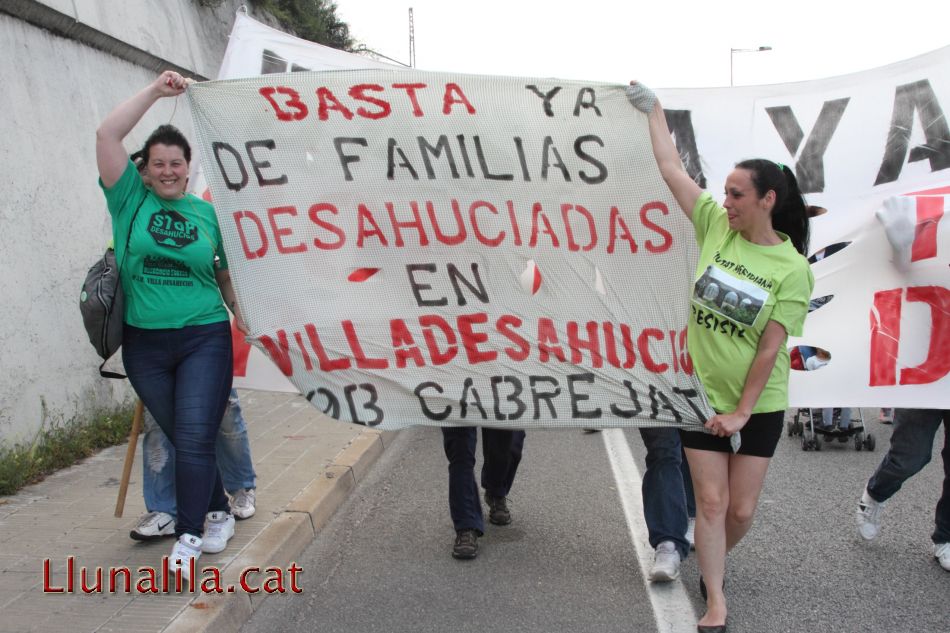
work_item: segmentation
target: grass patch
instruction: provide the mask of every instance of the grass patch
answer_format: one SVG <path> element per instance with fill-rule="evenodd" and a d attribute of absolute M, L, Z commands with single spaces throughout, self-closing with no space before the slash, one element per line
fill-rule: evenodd
<path fill-rule="evenodd" d="M 0 447 L 0 495 L 12 495 L 25 486 L 41 481 L 46 476 L 92 455 L 100 449 L 125 442 L 130 432 L 132 419 L 132 406 L 91 415 L 87 418 L 41 430 L 31 444 L 16 444 L 12 447 Z"/>

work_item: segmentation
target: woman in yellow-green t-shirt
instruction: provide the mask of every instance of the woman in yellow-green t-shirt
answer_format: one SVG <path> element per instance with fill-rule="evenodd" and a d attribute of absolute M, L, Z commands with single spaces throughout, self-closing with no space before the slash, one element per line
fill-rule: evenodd
<path fill-rule="evenodd" d="M 721 207 L 686 174 L 671 138 L 662 108 L 651 91 L 633 83 L 628 94 L 634 106 L 648 115 L 651 139 L 658 168 L 677 202 L 692 222 L 701 252 L 691 297 L 691 312 L 688 327 L 688 349 L 715 415 L 705 422 L 706 432 L 680 432 L 692 475 L 698 508 L 695 540 L 707 610 L 697 625 L 700 632 L 725 632 L 727 609 L 723 588 L 726 555 L 750 528 L 770 459 L 782 433 L 789 374 L 788 335 L 801 335 L 814 280 L 804 254 L 807 250 L 808 218 L 805 204 L 793 174 L 788 168 L 763 158 L 739 162 L 725 181 L 725 200 Z M 741 445 L 734 451 L 732 436 L 741 430 Z"/>

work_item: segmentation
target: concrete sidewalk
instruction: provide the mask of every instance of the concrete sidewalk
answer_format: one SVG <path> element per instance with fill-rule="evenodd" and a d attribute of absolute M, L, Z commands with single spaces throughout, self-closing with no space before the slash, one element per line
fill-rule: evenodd
<path fill-rule="evenodd" d="M 254 589 L 278 573 L 265 571 L 269 566 L 281 567 L 284 590 L 291 591 L 289 567 L 381 453 L 393 435 L 337 422 L 319 413 L 300 396 L 242 390 L 241 402 L 249 433 L 257 480 L 257 514 L 237 523 L 235 535 L 224 552 L 199 558 L 199 570 L 210 565 L 220 570 L 222 594 L 190 593 L 140 593 L 135 589 L 151 567 L 161 583 L 161 558 L 171 553 L 173 538 L 144 544 L 129 539 L 129 532 L 145 509 L 141 489 L 141 446 L 137 450 L 123 518 L 113 516 L 127 444 L 111 448 L 11 497 L 0 497 L 0 633 L 33 631 L 78 633 L 91 632 L 179 633 L 212 629 L 217 633 L 237 631 L 266 597 L 265 592 L 246 593 L 238 582 L 242 570 L 258 566 L 262 571 L 246 577 Z M 129 567 L 133 591 L 125 592 L 123 575 L 116 591 L 109 591 L 109 569 Z M 89 593 L 82 591 L 83 568 L 87 587 L 96 585 L 96 569 L 102 569 L 102 592 Z M 73 592 L 66 591 L 69 559 L 73 558 Z M 49 559 L 49 573 L 44 573 L 44 559 Z"/>

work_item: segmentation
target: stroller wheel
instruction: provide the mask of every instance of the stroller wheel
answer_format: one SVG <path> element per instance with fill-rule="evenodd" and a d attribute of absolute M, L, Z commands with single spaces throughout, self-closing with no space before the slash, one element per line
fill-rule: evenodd
<path fill-rule="evenodd" d="M 810 450 L 811 447 L 810 442 L 803 434 L 801 437 L 801 444 L 802 450 L 806 452 Z"/>
<path fill-rule="evenodd" d="M 875 447 L 875 439 L 872 434 L 868 434 L 864 441 L 864 445 L 867 451 L 873 451 Z"/>
<path fill-rule="evenodd" d="M 821 444 L 818 440 L 816 436 L 812 441 L 813 447 L 816 452 L 821 450 Z"/>
<path fill-rule="evenodd" d="M 863 433 L 859 431 L 854 437 L 854 444 L 855 450 L 860 452 L 863 447 Z"/>

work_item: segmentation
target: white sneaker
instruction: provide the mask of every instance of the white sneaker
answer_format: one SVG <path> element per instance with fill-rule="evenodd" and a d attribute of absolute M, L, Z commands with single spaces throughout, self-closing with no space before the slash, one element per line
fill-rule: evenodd
<path fill-rule="evenodd" d="M 197 572 L 196 563 L 202 552 L 202 539 L 192 535 L 186 534 L 182 534 L 176 542 L 169 557 L 169 570 L 173 573 L 179 574 L 183 580 L 189 580 L 191 577 L 192 566 Z"/>
<path fill-rule="evenodd" d="M 255 502 L 256 500 L 255 489 L 241 489 L 236 491 L 231 497 L 231 509 L 235 518 L 240 520 L 252 517 L 256 511 Z"/>
<path fill-rule="evenodd" d="M 950 542 L 946 543 L 934 544 L 934 556 L 938 561 L 942 568 L 947 571 L 950 571 Z"/>
<path fill-rule="evenodd" d="M 881 515 L 887 502 L 876 502 L 868 493 L 865 488 L 856 513 L 856 519 L 860 535 L 866 540 L 872 540 L 877 537 L 880 531 L 880 527 Z"/>
<path fill-rule="evenodd" d="M 201 551 L 208 553 L 219 553 L 225 549 L 229 540 L 233 537 L 234 533 L 235 520 L 233 515 L 220 511 L 216 511 L 207 513 L 204 532 L 201 542 Z"/>
<path fill-rule="evenodd" d="M 652 582 L 668 582 L 674 580 L 679 577 L 680 560 L 680 556 L 673 542 L 669 541 L 663 541 L 657 547 L 655 553 L 654 563 L 649 580 Z"/>
<path fill-rule="evenodd" d="M 130 531 L 130 536 L 133 540 L 144 541 L 148 541 L 157 540 L 167 536 L 174 536 L 175 532 L 175 520 L 170 514 L 163 512 L 149 512 L 141 517 L 138 524 Z"/>
<path fill-rule="evenodd" d="M 689 544 L 691 550 L 695 550 L 695 532 L 696 520 L 693 516 L 688 519 L 688 525 L 685 537 Z"/>

